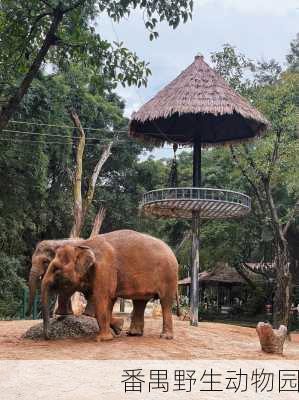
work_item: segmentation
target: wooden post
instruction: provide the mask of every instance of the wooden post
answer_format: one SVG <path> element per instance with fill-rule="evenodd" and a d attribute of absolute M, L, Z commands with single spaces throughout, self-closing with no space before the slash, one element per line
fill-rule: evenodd
<path fill-rule="evenodd" d="M 192 256 L 191 277 L 191 285 L 190 287 L 191 291 L 190 295 L 191 311 L 191 315 L 190 324 L 193 326 L 198 326 L 198 319 L 199 297 L 199 288 L 198 275 L 200 270 L 199 263 L 200 234 L 200 211 L 192 211 L 192 251 L 191 258 Z M 201 139 L 200 135 L 194 137 L 193 158 L 193 187 L 201 187 Z"/>

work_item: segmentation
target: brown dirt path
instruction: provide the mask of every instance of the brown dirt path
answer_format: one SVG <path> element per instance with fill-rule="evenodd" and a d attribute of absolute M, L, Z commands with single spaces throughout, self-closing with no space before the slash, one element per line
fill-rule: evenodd
<path fill-rule="evenodd" d="M 282 359 L 299 360 L 299 334 L 292 334 L 292 341 L 286 343 L 284 356 L 266 354 L 261 352 L 255 329 L 223 324 L 204 322 L 197 328 L 190 326 L 188 322 L 175 319 L 175 340 L 167 341 L 159 338 L 162 322 L 160 318 L 146 318 L 145 325 L 145 333 L 143 337 L 127 337 L 124 331 L 121 336 L 110 342 L 98 343 L 92 338 L 84 339 L 69 339 L 53 341 L 35 341 L 22 339 L 22 334 L 38 321 L 0 321 L 0 359 L 34 360 L 38 359 L 55 360 L 68 360 L 75 359 L 94 360 L 121 359 L 125 360 L 134 359 L 175 359 L 249 359 L 253 360 Z M 128 329 L 128 317 L 125 323 L 125 329 Z"/>

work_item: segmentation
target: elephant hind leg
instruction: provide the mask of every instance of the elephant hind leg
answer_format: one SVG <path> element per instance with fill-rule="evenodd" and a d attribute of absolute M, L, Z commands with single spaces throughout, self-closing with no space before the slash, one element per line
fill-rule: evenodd
<path fill-rule="evenodd" d="M 162 298 L 164 299 L 160 299 L 162 309 L 163 321 L 163 325 L 162 332 L 160 336 L 161 338 L 168 339 L 173 339 L 173 329 L 172 308 L 172 298 Z"/>
<path fill-rule="evenodd" d="M 128 333 L 129 336 L 141 336 L 143 335 L 144 325 L 144 313 L 147 302 L 147 300 L 133 300 L 133 311 L 131 317 L 131 322 L 130 327 Z"/>

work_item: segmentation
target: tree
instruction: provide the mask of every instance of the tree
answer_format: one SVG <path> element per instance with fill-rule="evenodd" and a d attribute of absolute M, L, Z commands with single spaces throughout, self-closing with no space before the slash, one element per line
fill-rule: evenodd
<path fill-rule="evenodd" d="M 299 72 L 299 33 L 297 33 L 296 38 L 291 42 L 290 47 L 291 47 L 290 52 L 287 56 L 287 60 L 289 67 L 290 70 L 294 72 Z"/>
<path fill-rule="evenodd" d="M 73 63 L 90 66 L 95 75 L 105 76 L 117 82 L 130 85 L 135 84 L 139 86 L 145 84 L 150 71 L 147 64 L 143 61 L 138 60 L 138 56 L 124 47 L 122 43 L 110 43 L 102 38 L 96 31 L 96 18 L 104 12 L 114 21 L 118 21 L 125 17 L 129 17 L 132 10 L 138 7 L 144 11 L 145 28 L 150 31 L 150 39 L 157 37 L 159 33 L 155 30 L 158 20 L 166 20 L 174 29 L 182 19 L 185 23 L 191 16 L 193 4 L 192 0 L 182 0 L 169 2 L 165 0 L 132 0 L 123 2 L 102 0 L 36 0 L 32 1 L 24 0 L 3 0 L 0 6 L 0 29 L 1 41 L 0 56 L 1 60 L 0 73 L 0 81 L 4 90 L 8 84 L 14 86 L 10 88 L 10 94 L 3 90 L 2 96 L 3 105 L 0 114 L 0 131 L 5 128 L 37 75 L 43 63 L 49 63 L 59 68 L 65 68 L 68 64 Z"/>
<path fill-rule="evenodd" d="M 143 147 L 127 138 L 127 119 L 123 117 L 124 102 L 112 91 L 110 83 L 104 80 L 98 85 L 89 70 L 76 67 L 67 73 L 58 72 L 50 75 L 38 74 L 16 115 L 16 122 L 10 125 L 9 132 L 4 132 L 0 139 L 0 236 L 1 250 L 0 273 L 0 314 L 12 317 L 21 310 L 22 291 L 28 278 L 32 252 L 39 240 L 68 237 L 72 227 L 73 218 L 72 177 L 74 171 L 78 134 L 71 125 L 67 110 L 72 106 L 81 114 L 82 127 L 89 127 L 85 130 L 86 138 L 85 154 L 83 165 L 85 173 L 82 180 L 82 192 L 86 193 L 93 172 L 104 146 L 118 135 L 115 151 L 104 165 L 96 185 L 93 201 L 86 216 L 86 223 L 82 231 L 82 237 L 88 237 L 93 221 L 102 205 L 110 207 L 103 225 L 103 231 L 124 227 L 135 228 L 137 219 L 138 201 L 140 197 L 135 178 L 139 155 Z"/>
<path fill-rule="evenodd" d="M 263 227 L 264 239 L 272 242 L 272 254 L 276 276 L 276 286 L 274 302 L 274 322 L 276 326 L 282 323 L 288 325 L 290 301 L 291 297 L 291 276 L 289 268 L 289 249 L 287 237 L 288 230 L 294 220 L 298 206 L 299 194 L 297 165 L 298 167 L 299 142 L 296 134 L 298 122 L 297 117 L 298 108 L 296 104 L 296 99 L 298 95 L 298 74 L 277 76 L 277 68 L 273 68 L 273 63 L 263 65 L 262 75 L 257 77 L 251 86 L 247 80 L 246 90 L 242 85 L 242 91 L 268 118 L 273 126 L 265 138 L 256 144 L 250 145 L 244 145 L 237 148 L 231 147 L 232 156 L 247 182 L 256 201 L 257 214 L 259 222 Z M 216 62 L 223 59 L 221 52 L 213 59 Z M 282 195 L 284 199 L 284 206 L 280 205 Z M 268 74 L 266 80 L 264 73 L 266 67 Z M 242 79 L 242 75 L 238 74 L 238 80 Z M 269 79 L 272 74 L 273 79 Z"/>
<path fill-rule="evenodd" d="M 93 200 L 97 181 L 100 173 L 105 163 L 111 154 L 112 141 L 103 146 L 103 150 L 100 158 L 96 164 L 92 173 L 84 199 L 83 200 L 82 187 L 83 165 L 83 157 L 84 153 L 86 136 L 78 116 L 72 109 L 70 112 L 70 116 L 76 128 L 80 135 L 76 152 L 76 163 L 75 172 L 73 180 L 73 185 L 74 207 L 73 209 L 74 221 L 70 236 L 74 238 L 79 238 L 88 212 Z M 104 216 L 103 208 L 101 208 L 96 217 L 95 223 L 92 232 L 93 235 L 97 234 L 102 223 L 99 216 Z"/>

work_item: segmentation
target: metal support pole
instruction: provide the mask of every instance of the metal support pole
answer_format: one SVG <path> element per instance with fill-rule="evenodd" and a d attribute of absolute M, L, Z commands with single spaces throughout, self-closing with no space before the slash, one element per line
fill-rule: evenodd
<path fill-rule="evenodd" d="M 199 263 L 200 234 L 200 211 L 192 211 L 192 251 L 191 258 L 192 256 L 191 279 L 191 291 L 190 295 L 191 311 L 191 318 L 190 322 L 192 326 L 198 326 L 198 319 L 199 297 L 199 288 L 198 275 L 200 270 Z M 194 140 L 193 157 L 193 187 L 201 187 L 201 138 L 199 134 Z"/>
<path fill-rule="evenodd" d="M 125 300 L 122 298 L 120 298 L 120 312 L 125 312 Z"/>
<path fill-rule="evenodd" d="M 193 187 L 200 187 L 201 185 L 201 138 L 199 134 L 197 138 L 196 136 L 194 140 L 193 153 Z"/>
<path fill-rule="evenodd" d="M 192 326 L 198 326 L 198 319 L 199 297 L 199 283 L 198 279 L 199 269 L 199 245 L 200 223 L 200 214 L 196 211 L 192 213 L 192 258 L 191 281 L 191 318 L 190 322 Z"/>

